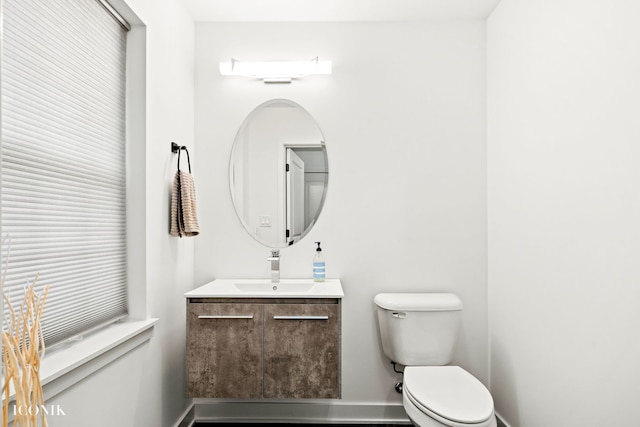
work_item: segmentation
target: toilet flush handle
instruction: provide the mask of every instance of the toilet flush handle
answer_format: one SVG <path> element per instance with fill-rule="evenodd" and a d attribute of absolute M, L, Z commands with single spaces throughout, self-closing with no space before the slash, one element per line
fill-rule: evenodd
<path fill-rule="evenodd" d="M 402 312 L 392 312 L 392 316 L 399 319 L 403 319 L 406 318 L 406 313 Z"/>

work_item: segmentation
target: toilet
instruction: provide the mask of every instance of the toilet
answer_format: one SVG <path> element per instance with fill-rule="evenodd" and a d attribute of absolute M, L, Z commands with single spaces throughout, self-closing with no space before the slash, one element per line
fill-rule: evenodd
<path fill-rule="evenodd" d="M 462 302 L 454 293 L 382 293 L 375 296 L 381 341 L 384 353 L 392 362 L 405 366 L 402 390 L 404 407 L 412 423 L 419 427 L 497 427 L 492 397 L 484 385 L 472 375 L 460 367 L 447 365 L 451 360 L 459 327 Z"/>

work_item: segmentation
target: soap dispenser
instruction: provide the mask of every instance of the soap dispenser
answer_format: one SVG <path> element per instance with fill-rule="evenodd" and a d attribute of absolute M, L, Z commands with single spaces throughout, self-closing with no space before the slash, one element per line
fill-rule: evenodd
<path fill-rule="evenodd" d="M 316 253 L 313 259 L 313 278 L 314 282 L 324 282 L 325 278 L 325 262 L 324 258 L 322 254 L 322 250 L 320 246 L 320 242 L 315 242 L 317 245 Z"/>

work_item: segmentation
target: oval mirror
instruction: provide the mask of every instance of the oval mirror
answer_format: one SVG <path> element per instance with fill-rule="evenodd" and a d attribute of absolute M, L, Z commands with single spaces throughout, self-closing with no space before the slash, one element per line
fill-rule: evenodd
<path fill-rule="evenodd" d="M 238 217 L 249 234 L 263 245 L 273 248 L 281 248 L 294 244 L 308 233 L 318 218 L 326 196 L 328 179 L 328 163 L 324 140 L 321 131 L 312 116 L 298 104 L 290 100 L 276 99 L 264 103 L 255 108 L 244 121 L 235 138 L 230 161 L 230 188 L 234 206 Z"/>

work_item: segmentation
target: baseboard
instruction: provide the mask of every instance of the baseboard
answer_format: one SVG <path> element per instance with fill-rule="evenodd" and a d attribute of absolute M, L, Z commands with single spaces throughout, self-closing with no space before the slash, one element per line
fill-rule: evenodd
<path fill-rule="evenodd" d="M 192 427 L 195 423 L 195 408 L 192 402 L 179 419 L 179 420 L 175 425 L 175 427 Z"/>
<path fill-rule="evenodd" d="M 285 422 L 329 424 L 345 423 L 380 424 L 410 424 L 402 405 L 398 404 L 347 403 L 335 401 L 306 402 L 296 401 L 283 402 L 279 401 L 213 401 L 205 399 L 196 399 L 193 403 L 187 408 L 175 427 L 192 427 L 196 421 L 213 422 L 253 422 L 272 423 Z M 496 411 L 497 427 L 511 427 L 500 415 Z"/>
<path fill-rule="evenodd" d="M 332 400 L 326 401 L 225 401 L 202 399 L 194 399 L 194 421 L 214 422 L 281 423 L 311 423 L 326 424 L 339 423 L 348 424 L 352 423 L 371 424 L 411 424 L 402 405 L 402 404 L 348 403 Z"/>
<path fill-rule="evenodd" d="M 504 421 L 500 415 L 496 412 L 497 426 L 500 427 L 511 427 L 509 424 Z"/>
<path fill-rule="evenodd" d="M 234 422 L 275 423 L 284 422 L 328 424 L 344 423 L 380 424 L 410 424 L 402 405 L 398 404 L 347 403 L 335 401 L 316 401 L 312 402 L 290 401 L 286 402 L 278 401 L 213 401 L 206 399 L 197 399 L 187 408 L 175 427 L 192 427 L 196 421 L 213 422 Z M 496 412 L 497 423 L 498 427 L 511 427 L 500 415 Z"/>

